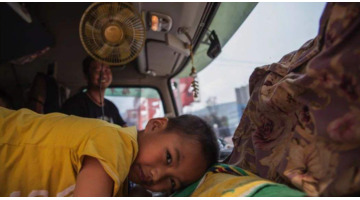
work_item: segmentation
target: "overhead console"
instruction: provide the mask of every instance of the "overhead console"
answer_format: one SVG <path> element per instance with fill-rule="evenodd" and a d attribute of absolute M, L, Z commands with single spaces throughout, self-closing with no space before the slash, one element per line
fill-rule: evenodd
<path fill-rule="evenodd" d="M 208 13 L 211 7 L 214 3 L 199 2 L 181 3 L 172 3 L 171 2 L 158 4 L 154 3 L 135 3 L 137 8 L 141 11 L 146 28 L 146 38 L 145 47 L 139 55 L 137 59 L 138 71 L 142 74 L 153 76 L 169 77 L 177 73 L 186 62 L 190 54 L 188 46 L 191 42 L 196 45 L 197 41 L 204 30 L 204 25 L 207 20 Z M 189 37 L 188 37 L 180 31 L 181 29 L 186 31 Z"/>

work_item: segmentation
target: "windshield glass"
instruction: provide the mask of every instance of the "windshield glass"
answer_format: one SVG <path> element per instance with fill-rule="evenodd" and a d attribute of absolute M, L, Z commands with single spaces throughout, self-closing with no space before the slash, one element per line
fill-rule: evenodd
<path fill-rule="evenodd" d="M 192 89 L 190 86 L 192 79 L 185 77 L 177 77 L 172 79 L 174 94 L 180 114 L 187 113 L 197 115 L 203 118 L 212 125 L 219 138 L 224 144 L 224 148 L 231 148 L 232 144 L 231 138 L 235 130 L 238 125 L 243 111 L 249 99 L 249 91 L 248 84 L 249 78 L 255 67 L 276 62 L 284 55 L 299 48 L 307 41 L 315 37 L 319 27 L 319 22 L 321 14 L 325 6 L 325 3 L 258 3 L 246 20 L 222 49 L 222 53 L 203 70 L 198 73 L 198 79 L 200 87 L 200 98 L 196 99 L 192 98 L 191 93 Z"/>
<path fill-rule="evenodd" d="M 138 130 L 143 130 L 148 122 L 151 118 L 164 117 L 165 115 L 162 100 L 157 90 L 150 88 L 143 88 L 139 87 L 135 88 L 129 87 L 113 87 L 105 89 L 105 98 L 113 102 L 118 109 L 128 126 L 136 126 Z"/>

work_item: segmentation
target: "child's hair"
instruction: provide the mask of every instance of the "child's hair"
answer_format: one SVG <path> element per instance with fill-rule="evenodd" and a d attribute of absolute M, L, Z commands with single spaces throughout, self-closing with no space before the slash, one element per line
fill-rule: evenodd
<path fill-rule="evenodd" d="M 217 138 L 213 130 L 204 120 L 199 117 L 192 115 L 184 115 L 177 117 L 173 118 L 169 118 L 167 126 L 164 131 L 171 131 L 184 134 L 194 138 L 196 140 L 201 144 L 204 157 L 207 163 L 207 169 L 212 165 L 218 161 L 219 153 L 219 148 Z"/>

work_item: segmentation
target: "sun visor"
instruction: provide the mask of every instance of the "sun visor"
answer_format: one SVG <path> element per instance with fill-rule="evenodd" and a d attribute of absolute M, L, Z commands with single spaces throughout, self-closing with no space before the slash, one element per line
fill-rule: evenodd
<path fill-rule="evenodd" d="M 147 40 L 145 46 L 146 51 L 143 56 L 146 60 L 146 62 L 138 63 L 139 65 L 144 67 L 139 67 L 139 71 L 144 74 L 147 74 L 153 76 L 169 76 L 173 74 L 177 70 L 181 63 L 179 62 L 183 60 L 184 56 L 182 53 L 180 53 L 169 46 L 165 42 L 154 40 Z M 140 54 L 139 58 L 142 58 L 142 55 Z"/>

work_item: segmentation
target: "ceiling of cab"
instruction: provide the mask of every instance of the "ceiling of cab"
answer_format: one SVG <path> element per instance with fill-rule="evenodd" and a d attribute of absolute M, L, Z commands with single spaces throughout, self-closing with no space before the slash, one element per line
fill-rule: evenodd
<path fill-rule="evenodd" d="M 79 26 L 81 17 L 86 9 L 92 3 L 80 3 L 58 2 L 56 3 L 23 3 L 27 7 L 33 20 L 37 20 L 43 27 L 46 33 L 50 34 L 53 38 L 54 42 L 50 45 L 50 50 L 46 53 L 33 61 L 22 65 L 18 65 L 14 66 L 19 80 L 22 80 L 21 85 L 28 86 L 37 72 L 46 72 L 47 66 L 55 63 L 57 80 L 72 89 L 76 89 L 86 84 L 82 71 L 82 61 L 87 54 L 81 44 L 79 34 Z M 120 85 L 128 81 L 138 79 L 151 78 L 152 75 L 156 75 L 156 78 L 168 77 L 178 72 L 188 58 L 188 52 L 182 48 L 170 46 L 166 43 L 166 33 L 147 30 L 146 35 L 146 43 L 138 58 L 133 62 L 126 64 L 125 71 L 123 67 L 113 67 L 114 80 L 113 83 Z M 211 6 L 217 3 L 195 2 L 165 2 L 147 3 L 137 2 L 132 4 L 142 14 L 144 21 L 147 13 L 152 12 L 160 13 L 171 17 L 172 21 L 172 27 L 168 34 L 172 35 L 171 40 L 182 44 L 189 41 L 183 34 L 178 34 L 178 29 L 181 27 L 186 29 L 192 39 L 199 37 L 199 30 L 201 29 L 200 22 L 204 21 L 204 13 L 211 12 Z M 0 69 L 2 74 L 11 73 L 10 63 L 1 64 Z M 34 42 L 43 40 L 40 36 L 30 38 Z M 31 44 L 28 42 L 17 46 L 27 47 Z M 18 18 L 14 18 L 5 19 L 10 22 Z M 4 80 L 10 81 L 4 75 Z M 2 3 L 3 7 L 9 5 Z M 11 27 L 6 29 L 12 31 Z"/>
<path fill-rule="evenodd" d="M 188 39 L 185 35 L 178 32 L 179 28 L 186 28 L 191 38 L 193 39 L 198 27 L 204 12 L 208 7 L 206 2 L 185 2 L 180 3 L 174 2 L 163 2 L 159 3 L 134 3 L 143 16 L 146 22 L 147 20 L 146 15 L 150 12 L 160 13 L 171 17 L 173 23 L 171 29 L 168 33 L 162 32 L 154 32 L 147 26 L 147 39 L 143 50 L 138 57 L 138 68 L 141 73 L 157 76 L 169 76 L 175 73 L 182 64 L 185 59 L 187 58 L 185 46 L 183 47 L 184 49 L 175 48 L 167 43 L 166 34 L 171 34 L 177 42 L 189 43 Z"/>

